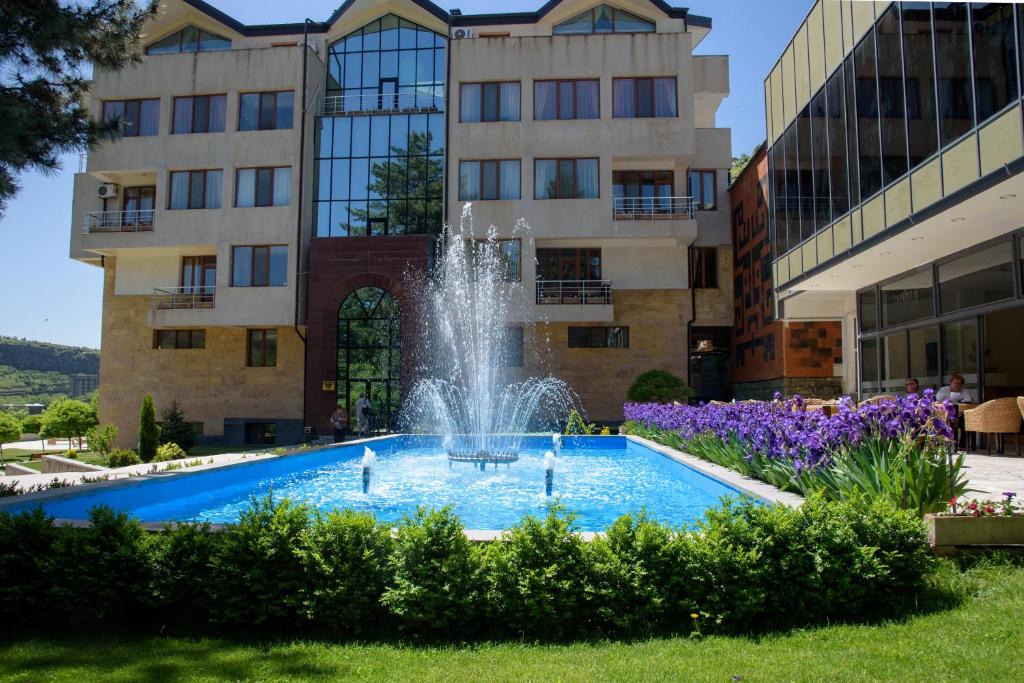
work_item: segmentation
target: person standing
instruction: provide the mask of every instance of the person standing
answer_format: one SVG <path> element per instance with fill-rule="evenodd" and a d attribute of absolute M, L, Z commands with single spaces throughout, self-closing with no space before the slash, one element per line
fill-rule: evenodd
<path fill-rule="evenodd" d="M 356 427 L 357 431 L 361 437 L 365 437 L 369 429 L 369 423 L 372 411 L 372 403 L 364 393 L 360 395 L 355 404 L 356 420 Z"/>
<path fill-rule="evenodd" d="M 348 413 L 343 404 L 339 403 L 335 412 L 331 415 L 330 420 L 332 424 L 334 435 L 334 442 L 339 443 L 344 441 L 345 435 L 349 420 Z"/>

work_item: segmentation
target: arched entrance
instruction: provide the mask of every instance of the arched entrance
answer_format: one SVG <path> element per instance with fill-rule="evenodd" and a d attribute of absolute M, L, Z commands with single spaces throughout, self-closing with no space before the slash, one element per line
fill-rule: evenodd
<path fill-rule="evenodd" d="M 359 396 L 364 394 L 369 397 L 373 405 L 371 429 L 393 430 L 400 400 L 401 340 L 400 307 L 396 297 L 381 287 L 363 287 L 355 290 L 344 299 L 338 311 L 338 348 L 337 381 L 338 402 L 346 406 L 350 415 L 350 425 L 355 426 L 354 405 Z"/>

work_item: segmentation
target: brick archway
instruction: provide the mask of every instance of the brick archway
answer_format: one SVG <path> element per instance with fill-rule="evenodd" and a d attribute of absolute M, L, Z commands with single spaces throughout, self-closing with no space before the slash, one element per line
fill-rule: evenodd
<path fill-rule="evenodd" d="M 392 294 L 398 301 L 401 310 L 403 349 L 412 349 L 417 333 L 415 326 L 415 303 L 411 299 L 406 277 L 409 272 L 426 270 L 430 237 L 418 236 L 356 237 L 314 240 L 310 250 L 310 273 L 307 300 L 307 338 L 305 384 L 305 424 L 316 428 L 318 435 L 330 434 L 329 418 L 336 406 L 337 396 L 334 389 L 324 390 L 323 383 L 337 381 L 338 353 L 338 315 L 341 304 L 355 290 L 364 287 L 378 287 Z M 412 367 L 409 354 L 402 352 L 402 380 L 409 377 Z"/>

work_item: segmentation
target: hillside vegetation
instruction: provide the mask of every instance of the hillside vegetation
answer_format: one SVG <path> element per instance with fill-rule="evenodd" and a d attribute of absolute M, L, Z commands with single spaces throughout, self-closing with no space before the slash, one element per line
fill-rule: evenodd
<path fill-rule="evenodd" d="M 48 402 L 57 396 L 67 393 L 70 381 L 69 376 L 75 374 L 99 374 L 99 350 L 62 345 L 0 336 L 0 403 L 13 403 Z"/>

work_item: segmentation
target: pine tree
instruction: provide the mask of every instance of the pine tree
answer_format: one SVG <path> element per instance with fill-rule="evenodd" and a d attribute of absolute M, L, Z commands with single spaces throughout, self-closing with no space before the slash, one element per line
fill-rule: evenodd
<path fill-rule="evenodd" d="M 144 399 L 140 411 L 139 440 L 138 450 L 140 458 L 145 462 L 151 461 L 155 455 L 158 445 L 160 429 L 157 424 L 152 396 L 147 394 Z"/>
<path fill-rule="evenodd" d="M 159 440 L 161 444 L 174 443 L 187 453 L 195 444 L 195 432 L 175 400 L 170 405 L 162 414 L 162 421 Z"/>
<path fill-rule="evenodd" d="M 139 7 L 134 0 L 96 0 L 90 5 L 70 0 L 8 0 L 0 4 L 0 131 L 0 216 L 18 189 L 16 174 L 31 169 L 52 173 L 59 169 L 59 155 L 85 149 L 118 135 L 119 121 L 98 122 L 92 118 L 86 106 L 89 82 L 84 69 L 90 62 L 96 70 L 117 70 L 138 59 L 138 45 L 145 22 L 157 12 L 158 0 L 149 0 Z"/>

